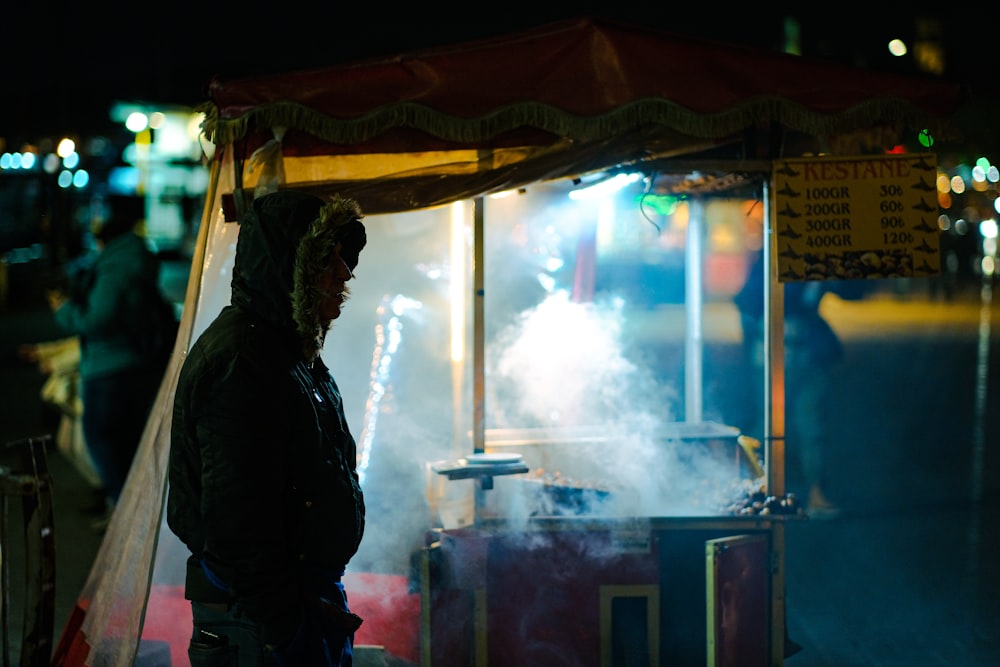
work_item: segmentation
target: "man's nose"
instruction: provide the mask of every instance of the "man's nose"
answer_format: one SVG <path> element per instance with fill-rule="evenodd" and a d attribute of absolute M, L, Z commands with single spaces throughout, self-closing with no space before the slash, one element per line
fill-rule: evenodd
<path fill-rule="evenodd" d="M 341 258 L 339 263 L 338 270 L 338 276 L 346 282 L 354 278 L 353 272 L 346 262 Z"/>

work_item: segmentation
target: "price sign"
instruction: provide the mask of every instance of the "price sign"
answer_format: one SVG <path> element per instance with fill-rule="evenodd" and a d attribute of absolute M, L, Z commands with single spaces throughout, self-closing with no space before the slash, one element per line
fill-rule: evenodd
<path fill-rule="evenodd" d="M 806 158 L 775 161 L 772 174 L 775 191 L 776 231 L 779 281 L 892 278 L 936 275 L 940 273 L 940 233 L 937 225 L 936 156 L 932 154 L 896 154 L 845 158 Z"/>

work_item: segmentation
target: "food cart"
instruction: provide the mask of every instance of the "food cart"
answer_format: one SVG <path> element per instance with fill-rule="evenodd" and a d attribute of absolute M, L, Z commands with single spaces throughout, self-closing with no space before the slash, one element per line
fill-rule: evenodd
<path fill-rule="evenodd" d="M 227 301 L 239 210 L 255 196 L 281 187 L 354 197 L 365 211 L 369 237 L 347 316 L 339 321 L 324 356 L 338 378 L 357 440 L 371 528 L 346 577 L 352 607 L 367 619 L 357 641 L 418 665 L 703 665 L 780 665 L 784 659 L 784 530 L 800 517 L 784 495 L 781 402 L 768 402 L 768 436 L 759 448 L 705 407 L 703 369 L 706 224 L 714 200 L 724 195 L 756 203 L 766 231 L 772 224 L 772 159 L 828 151 L 845 154 L 922 127 L 937 131 L 958 100 L 954 87 L 721 45 L 632 26 L 577 19 L 512 35 L 337 67 L 212 83 L 204 127 L 212 174 L 176 349 L 126 492 L 57 653 L 57 664 L 142 664 L 158 651 L 183 664 L 190 619 L 178 587 L 184 552 L 162 522 L 171 394 L 188 346 Z M 610 237 L 637 251 L 656 243 L 668 222 L 678 242 L 676 272 L 653 283 L 679 292 L 663 322 L 648 308 L 646 321 L 657 336 L 670 336 L 681 362 L 668 389 L 627 353 L 621 308 L 632 288 L 646 283 L 641 274 L 603 283 Z M 780 337 L 772 336 L 768 395 L 780 390 Z M 767 289 L 773 323 L 782 315 L 773 271 Z M 619 195 L 587 196 L 613 185 L 623 185 Z M 646 492 L 626 472 L 656 483 Z M 407 491 L 402 501 L 387 489 Z"/>

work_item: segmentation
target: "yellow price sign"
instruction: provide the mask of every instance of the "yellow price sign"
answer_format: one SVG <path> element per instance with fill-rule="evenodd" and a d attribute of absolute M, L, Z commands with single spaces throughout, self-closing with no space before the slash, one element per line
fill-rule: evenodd
<path fill-rule="evenodd" d="M 824 157 L 775 160 L 772 175 L 775 189 L 776 239 L 779 281 L 892 278 L 936 275 L 940 273 L 940 238 L 936 184 L 936 155 L 928 153 L 849 157 Z"/>

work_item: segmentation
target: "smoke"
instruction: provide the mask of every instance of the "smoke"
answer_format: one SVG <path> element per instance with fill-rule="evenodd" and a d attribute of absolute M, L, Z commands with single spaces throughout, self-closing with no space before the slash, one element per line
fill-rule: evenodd
<path fill-rule="evenodd" d="M 621 345 L 621 301 L 614 301 L 603 309 L 592 303 L 572 303 L 565 292 L 560 291 L 550 296 L 536 307 L 524 312 L 516 323 L 500 333 L 494 347 L 500 351 L 491 380 L 498 383 L 497 412 L 518 420 L 521 425 L 558 426 L 593 425 L 632 416 L 646 417 L 652 410 L 670 412 L 669 398 L 658 394 L 649 376 L 623 356 Z"/>
<path fill-rule="evenodd" d="M 521 453 L 531 472 L 493 478 L 494 488 L 482 491 L 478 479 L 452 480 L 429 469 L 434 462 L 457 459 L 472 453 L 474 387 L 471 355 L 457 365 L 449 355 L 451 299 L 447 249 L 451 232 L 447 209 L 371 219 L 371 241 L 362 258 L 349 309 L 328 340 L 324 355 L 342 389 L 349 423 L 357 439 L 368 513 L 366 536 L 351 569 L 374 572 L 407 572 L 411 553 L 422 546 L 429 528 L 469 526 L 478 511 L 516 521 L 542 516 L 648 517 L 717 514 L 730 498 L 718 499 L 736 477 L 733 446 L 721 453 L 703 443 L 675 436 L 679 401 L 677 388 L 662 380 L 663 365 L 644 363 L 627 343 L 629 307 L 621 298 L 579 303 L 559 289 L 550 291 L 539 282 L 536 254 L 502 244 L 487 263 L 485 403 L 486 451 Z M 486 507 L 475 507 L 472 497 L 480 490 Z M 494 216 L 493 237 L 505 239 Z"/>
<path fill-rule="evenodd" d="M 524 480 L 499 485 L 491 510 L 509 518 L 554 515 L 635 516 L 673 516 L 717 514 L 730 500 L 739 477 L 734 436 L 717 424 L 679 425 L 674 418 L 677 389 L 660 384 L 651 369 L 629 360 L 623 341 L 623 301 L 573 303 L 564 292 L 558 292 L 522 314 L 498 335 L 493 347 L 497 352 L 487 383 L 494 438 L 487 437 L 487 447 L 520 452 L 532 470 Z"/>

